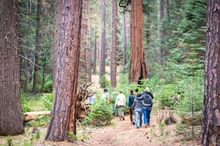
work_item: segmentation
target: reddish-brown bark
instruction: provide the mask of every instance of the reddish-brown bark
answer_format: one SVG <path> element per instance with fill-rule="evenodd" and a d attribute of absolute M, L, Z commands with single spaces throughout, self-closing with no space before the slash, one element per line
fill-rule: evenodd
<path fill-rule="evenodd" d="M 68 132 L 72 133 L 76 133 L 76 116 L 75 118 L 76 110 L 77 90 L 78 72 L 80 52 L 80 40 L 81 26 L 82 4 L 82 0 L 63 0 L 58 3 L 62 6 L 56 6 L 59 8 L 57 14 L 58 21 L 60 21 L 57 29 L 59 34 L 59 40 L 56 40 L 58 44 L 56 50 L 57 48 L 56 54 L 57 54 L 55 78 L 54 77 L 55 85 L 54 90 L 55 94 L 51 119 L 46 137 L 46 140 L 58 141 L 62 141 L 67 139 L 67 134 Z"/>
<path fill-rule="evenodd" d="M 205 70 L 205 86 L 204 107 L 203 114 L 202 135 L 202 145 L 207 146 L 216 146 L 220 144 L 220 44 L 220 1 L 218 0 L 209 0 L 208 3 L 207 19 L 206 48 Z"/>
<path fill-rule="evenodd" d="M 137 83 L 142 79 L 146 79 L 147 77 L 147 72 L 145 63 L 144 58 L 143 38 L 143 15 L 142 0 L 132 0 L 131 3 L 132 8 L 131 13 L 131 43 L 130 68 L 129 81 L 132 82 Z"/>

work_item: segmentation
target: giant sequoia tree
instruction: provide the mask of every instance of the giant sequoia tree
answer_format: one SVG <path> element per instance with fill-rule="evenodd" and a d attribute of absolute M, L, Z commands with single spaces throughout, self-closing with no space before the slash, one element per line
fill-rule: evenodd
<path fill-rule="evenodd" d="M 220 145 L 220 1 L 218 0 L 209 0 L 208 2 L 207 27 L 207 34 L 206 49 L 205 70 L 205 90 L 204 109 L 203 114 L 204 118 L 203 121 L 202 144 L 205 146 L 211 146 L 211 145 L 215 146 Z"/>
<path fill-rule="evenodd" d="M 62 141 L 67 139 L 67 132 L 76 133 L 75 107 L 77 95 L 77 87 L 78 71 L 80 51 L 80 42 L 82 6 L 82 0 L 63 0 L 58 2 L 58 6 L 57 21 L 59 21 L 57 25 L 57 29 L 58 37 L 56 48 L 56 54 L 57 58 L 56 62 L 55 79 L 54 77 L 55 85 L 54 89 L 55 95 L 53 107 L 50 124 L 49 125 L 47 135 L 45 139 L 55 141 Z"/>
<path fill-rule="evenodd" d="M 18 7 L 18 1 L 14 0 L 1 0 L 0 7 L 0 94 L 0 135 L 13 135 L 20 134 L 24 132 L 23 121 L 21 115 L 21 109 L 19 99 L 19 61 L 18 28 L 18 19 L 17 15 Z"/>
<path fill-rule="evenodd" d="M 145 79 L 147 76 L 146 66 L 145 64 L 144 57 L 143 38 L 143 15 L 142 0 L 132 0 L 131 3 L 132 8 L 131 13 L 131 43 L 130 62 L 130 68 L 129 81 L 132 82 L 136 83 L 142 79 Z"/>

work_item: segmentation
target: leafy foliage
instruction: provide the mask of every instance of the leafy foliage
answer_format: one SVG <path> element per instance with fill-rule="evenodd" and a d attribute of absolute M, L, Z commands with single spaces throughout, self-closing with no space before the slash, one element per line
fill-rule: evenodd
<path fill-rule="evenodd" d="M 44 106 L 49 112 L 52 108 L 53 100 L 54 95 L 52 94 L 45 94 L 44 96 L 43 94 L 42 101 Z"/>
<path fill-rule="evenodd" d="M 26 95 L 22 92 L 20 94 L 20 101 L 21 105 L 22 113 L 29 112 L 30 112 L 30 104 L 28 103 Z"/>
<path fill-rule="evenodd" d="M 110 86 L 110 81 L 105 77 L 107 76 L 102 76 L 102 78 L 100 80 L 100 84 L 102 88 L 105 88 Z"/>
<path fill-rule="evenodd" d="M 109 125 L 111 123 L 112 117 L 112 110 L 111 105 L 110 105 L 106 103 L 101 100 L 98 100 L 95 104 L 90 106 L 90 111 L 88 115 L 85 119 L 84 118 L 83 124 L 87 124 L 97 126 L 102 126 Z"/>

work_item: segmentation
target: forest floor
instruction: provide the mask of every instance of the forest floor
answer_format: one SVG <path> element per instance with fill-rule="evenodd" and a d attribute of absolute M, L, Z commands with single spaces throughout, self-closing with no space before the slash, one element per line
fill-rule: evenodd
<path fill-rule="evenodd" d="M 172 146 L 198 146 L 198 139 L 186 141 L 186 135 L 188 134 L 182 135 L 176 135 L 176 124 L 170 125 L 162 125 L 157 122 L 157 115 L 155 111 L 152 113 L 151 126 L 147 128 L 142 127 L 137 130 L 135 126 L 131 124 L 128 116 L 125 117 L 125 121 L 119 121 L 118 117 L 114 117 L 111 125 L 102 127 L 86 127 L 80 126 L 77 131 L 78 135 L 77 136 L 77 142 L 66 142 L 68 141 L 60 142 L 49 142 L 44 140 L 46 133 L 47 129 L 47 125 L 40 127 L 25 127 L 25 134 L 17 136 L 0 137 L 0 146 L 8 146 L 10 139 L 13 146 Z M 37 129 L 39 132 L 39 137 L 33 132 Z"/>
<path fill-rule="evenodd" d="M 125 118 L 125 121 L 120 121 L 118 117 L 114 117 L 111 125 L 102 127 L 86 127 L 80 126 L 77 130 L 78 135 L 76 136 L 77 140 L 76 142 L 49 142 L 44 140 L 47 130 L 48 119 L 43 126 L 33 127 L 26 126 L 24 134 L 18 136 L 14 136 L 0 137 L 0 146 L 8 146 L 10 142 L 12 146 L 18 146 L 172 146 L 198 146 L 198 137 L 193 139 L 186 140 L 189 133 L 190 129 L 187 129 L 187 132 L 182 132 L 182 134 L 177 134 L 177 124 L 167 125 L 157 122 L 158 112 L 158 108 L 155 103 L 153 109 L 151 116 L 151 126 L 147 128 L 142 127 L 138 129 L 136 129 L 135 125 L 131 125 L 128 114 Z M 93 75 L 91 80 L 95 81 L 91 88 L 92 90 L 102 92 L 103 89 L 101 89 L 98 83 L 99 75 Z M 35 111 L 43 110 L 41 103 L 37 104 L 37 100 L 33 100 L 33 104 L 34 106 L 32 110 Z M 106 77 L 109 78 L 109 76 Z"/>

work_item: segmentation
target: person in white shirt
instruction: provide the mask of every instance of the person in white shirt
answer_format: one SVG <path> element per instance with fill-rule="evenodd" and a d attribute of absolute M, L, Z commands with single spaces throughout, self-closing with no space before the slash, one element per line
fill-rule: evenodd
<path fill-rule="evenodd" d="M 121 121 L 121 119 L 125 120 L 124 112 L 124 108 L 126 105 L 126 98 L 124 94 L 120 91 L 119 92 L 119 93 L 117 97 L 116 96 L 116 101 L 115 105 L 118 111 L 119 118 Z"/>

